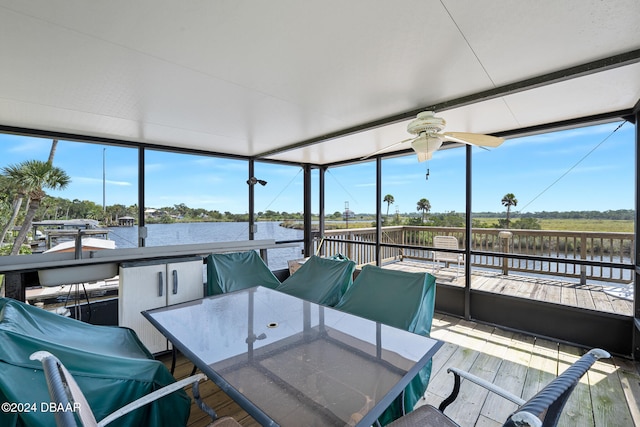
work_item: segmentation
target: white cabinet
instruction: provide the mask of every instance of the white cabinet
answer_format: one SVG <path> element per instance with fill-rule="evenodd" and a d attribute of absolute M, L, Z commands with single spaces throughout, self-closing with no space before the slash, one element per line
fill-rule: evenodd
<path fill-rule="evenodd" d="M 141 315 L 141 311 L 192 300 L 202 298 L 204 294 L 203 279 L 203 262 L 201 257 L 191 257 L 168 260 L 126 263 L 121 264 L 119 268 L 119 325 L 133 329 L 146 347 L 153 353 L 169 350 L 167 339 L 161 334 Z"/>

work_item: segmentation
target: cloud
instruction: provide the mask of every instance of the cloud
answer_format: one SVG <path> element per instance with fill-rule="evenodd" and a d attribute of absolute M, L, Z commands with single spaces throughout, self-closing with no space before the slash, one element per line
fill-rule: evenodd
<path fill-rule="evenodd" d="M 166 169 L 170 166 L 169 164 L 161 163 L 146 163 L 145 166 L 145 172 L 147 173 L 161 171 Z"/>
<path fill-rule="evenodd" d="M 15 144 L 10 149 L 6 150 L 11 153 L 17 153 L 28 152 L 33 154 L 35 152 L 43 152 L 50 149 L 50 146 L 46 147 L 41 140 L 30 140 L 22 141 L 22 140 Z"/>
<path fill-rule="evenodd" d="M 84 177 L 72 177 L 72 183 L 90 184 L 101 183 L 104 181 L 100 178 Z M 106 184 L 118 186 L 130 186 L 133 185 L 129 182 L 123 181 L 105 180 Z"/>

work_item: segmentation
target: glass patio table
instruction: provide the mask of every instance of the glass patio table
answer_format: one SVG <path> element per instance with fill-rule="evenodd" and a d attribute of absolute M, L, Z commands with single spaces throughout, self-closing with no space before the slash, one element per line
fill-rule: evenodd
<path fill-rule="evenodd" d="M 345 426 L 370 426 L 433 356 L 442 342 L 319 305 L 268 288 L 257 287 L 146 311 L 142 313 L 169 341 L 260 424 L 270 426 Z"/>

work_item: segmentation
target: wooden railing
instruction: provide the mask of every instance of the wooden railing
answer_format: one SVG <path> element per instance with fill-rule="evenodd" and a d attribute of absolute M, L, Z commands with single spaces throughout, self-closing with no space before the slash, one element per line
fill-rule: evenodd
<path fill-rule="evenodd" d="M 484 228 L 472 228 L 471 250 L 479 253 L 472 253 L 472 265 L 477 267 L 501 269 L 505 275 L 511 271 L 560 276 L 616 282 L 631 282 L 631 270 L 614 266 L 596 265 L 604 263 L 632 265 L 634 242 L 634 233 L 604 232 L 584 232 L 511 229 L 505 234 L 505 230 Z M 451 235 L 458 239 L 460 250 L 464 249 L 465 229 L 456 227 L 395 226 L 382 228 L 381 250 L 383 262 L 392 259 L 410 258 L 424 260 L 431 260 L 431 252 L 428 248 L 433 246 L 433 237 L 437 235 Z M 360 228 L 356 229 L 326 231 L 322 247 L 325 254 L 342 253 L 360 265 L 376 262 L 375 255 L 376 228 Z M 579 265 L 568 263 L 567 260 L 582 260 L 593 261 L 593 264 Z M 503 254 L 517 254 L 516 258 L 505 258 Z M 391 244 L 396 246 L 388 247 L 383 244 Z M 536 259 L 526 259 L 527 255 Z M 316 247 L 321 241 L 316 241 Z"/>
<path fill-rule="evenodd" d="M 342 254 L 355 261 L 358 265 L 371 264 L 376 262 L 375 246 L 376 236 L 376 228 L 353 228 L 355 229 L 331 230 L 325 232 L 325 238 L 335 240 L 315 240 L 314 245 L 314 250 L 317 251 L 318 245 L 322 245 L 323 254 L 332 255 L 338 253 Z M 396 227 L 383 227 L 381 243 L 392 244 L 402 244 L 404 237 L 404 227 L 398 226 Z M 398 259 L 402 251 L 400 248 L 387 247 L 381 247 L 381 257 L 383 261 L 387 261 L 391 259 Z"/>

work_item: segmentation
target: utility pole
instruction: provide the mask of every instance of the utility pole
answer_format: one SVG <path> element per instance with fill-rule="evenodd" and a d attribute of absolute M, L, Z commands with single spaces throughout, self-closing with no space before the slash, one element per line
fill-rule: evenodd
<path fill-rule="evenodd" d="M 106 148 L 103 148 L 103 216 L 106 220 L 106 167 Z"/>
<path fill-rule="evenodd" d="M 344 216 L 346 224 L 346 228 L 348 229 L 349 210 L 349 202 L 347 201 L 345 201 L 345 207 Z"/>

